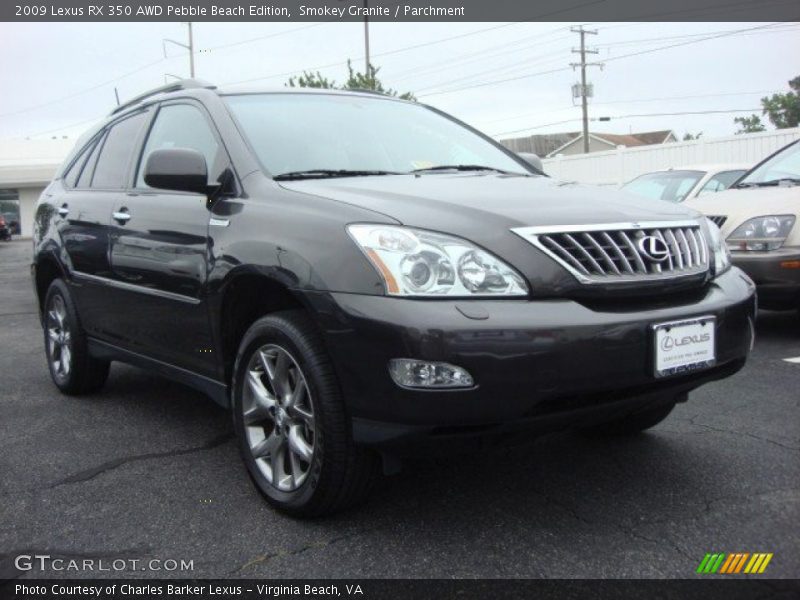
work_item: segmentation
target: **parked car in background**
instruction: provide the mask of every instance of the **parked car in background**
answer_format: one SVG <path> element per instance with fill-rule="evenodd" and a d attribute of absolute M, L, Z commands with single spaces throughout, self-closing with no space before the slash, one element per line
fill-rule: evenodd
<path fill-rule="evenodd" d="M 0 241 L 10 241 L 12 236 L 11 230 L 6 221 L 5 217 L 0 213 Z"/>
<path fill-rule="evenodd" d="M 759 163 L 727 191 L 707 197 L 691 199 L 688 204 L 704 213 L 721 228 L 734 263 L 748 273 L 757 284 L 759 305 L 768 309 L 800 309 L 800 228 L 797 224 L 800 213 L 800 142 L 794 142 Z"/>
<path fill-rule="evenodd" d="M 9 229 L 11 234 L 16 235 L 20 235 L 21 231 L 21 228 L 18 215 L 12 212 L 8 212 L 2 214 L 7 226 Z"/>
<path fill-rule="evenodd" d="M 749 167 L 744 165 L 705 165 L 679 168 L 671 168 L 643 174 L 624 185 L 622 189 L 637 195 L 648 198 L 673 202 L 682 202 L 687 199 L 725 190 L 745 173 Z"/>

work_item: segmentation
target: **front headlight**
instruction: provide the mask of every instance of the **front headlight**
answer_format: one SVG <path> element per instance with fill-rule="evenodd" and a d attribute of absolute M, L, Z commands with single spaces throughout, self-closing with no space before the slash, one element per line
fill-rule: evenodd
<path fill-rule="evenodd" d="M 750 251 L 767 251 L 779 249 L 784 243 L 795 222 L 795 215 L 770 215 L 750 219 L 735 229 L 727 239 L 728 246 L 733 250 Z"/>
<path fill-rule="evenodd" d="M 387 293 L 391 295 L 404 296 L 522 296 L 528 295 L 528 288 L 523 278 L 511 267 L 499 259 L 468 241 L 448 235 L 405 227 L 375 224 L 354 224 L 347 227 L 348 232 L 383 278 Z"/>
<path fill-rule="evenodd" d="M 710 219 L 706 219 L 706 223 L 709 234 L 710 240 L 709 240 L 714 259 L 714 272 L 716 276 L 720 275 L 726 271 L 731 267 L 731 258 L 729 250 L 722 237 L 720 228 Z"/>

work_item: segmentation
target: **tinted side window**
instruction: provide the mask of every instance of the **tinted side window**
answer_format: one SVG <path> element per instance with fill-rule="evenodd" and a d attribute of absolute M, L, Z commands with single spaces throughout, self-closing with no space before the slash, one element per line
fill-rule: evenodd
<path fill-rule="evenodd" d="M 102 148 L 105 137 L 105 133 L 99 137 L 91 151 L 91 152 L 81 168 L 79 174 L 75 187 L 81 188 L 85 188 L 89 187 L 96 162 L 101 148 Z"/>
<path fill-rule="evenodd" d="M 144 168 L 148 157 L 151 152 L 158 149 L 177 148 L 186 148 L 198 151 L 205 157 L 208 170 L 210 183 L 214 183 L 225 166 L 221 164 L 224 156 L 208 122 L 201 110 L 192 105 L 187 104 L 166 105 L 159 110 L 144 147 L 138 170 L 136 187 L 148 187 L 144 181 Z"/>
<path fill-rule="evenodd" d="M 125 187 L 126 183 L 125 179 L 133 152 L 138 138 L 138 134 L 146 118 L 146 113 L 139 113 L 114 125 L 108 133 L 95 168 L 91 183 L 91 188 L 101 188 L 120 189 Z"/>
<path fill-rule="evenodd" d="M 82 167 L 95 144 L 97 140 L 93 140 L 82 149 L 72 165 L 64 175 L 63 178 L 65 185 L 70 188 L 75 187 L 78 178 L 81 172 Z"/>

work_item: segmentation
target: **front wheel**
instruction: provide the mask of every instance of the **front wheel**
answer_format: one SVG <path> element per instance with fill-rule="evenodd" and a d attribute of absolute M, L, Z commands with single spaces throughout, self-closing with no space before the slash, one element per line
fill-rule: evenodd
<path fill-rule="evenodd" d="M 235 364 L 232 391 L 233 420 L 243 459 L 254 482 L 267 501 L 284 512 L 297 516 L 317 516 L 333 513 L 353 505 L 365 497 L 377 475 L 378 459 L 372 453 L 353 444 L 349 423 L 334 372 L 321 339 L 314 325 L 302 311 L 283 311 L 258 319 L 249 329 L 242 340 Z"/>

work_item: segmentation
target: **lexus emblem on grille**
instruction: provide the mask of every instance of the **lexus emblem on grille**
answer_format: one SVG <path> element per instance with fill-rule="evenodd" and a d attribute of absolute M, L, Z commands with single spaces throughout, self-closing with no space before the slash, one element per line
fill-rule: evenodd
<path fill-rule="evenodd" d="M 669 255 L 669 249 L 666 243 L 661 239 L 655 236 L 644 236 L 639 239 L 637 244 L 640 253 L 648 259 L 654 262 L 661 262 L 667 259 Z"/>

